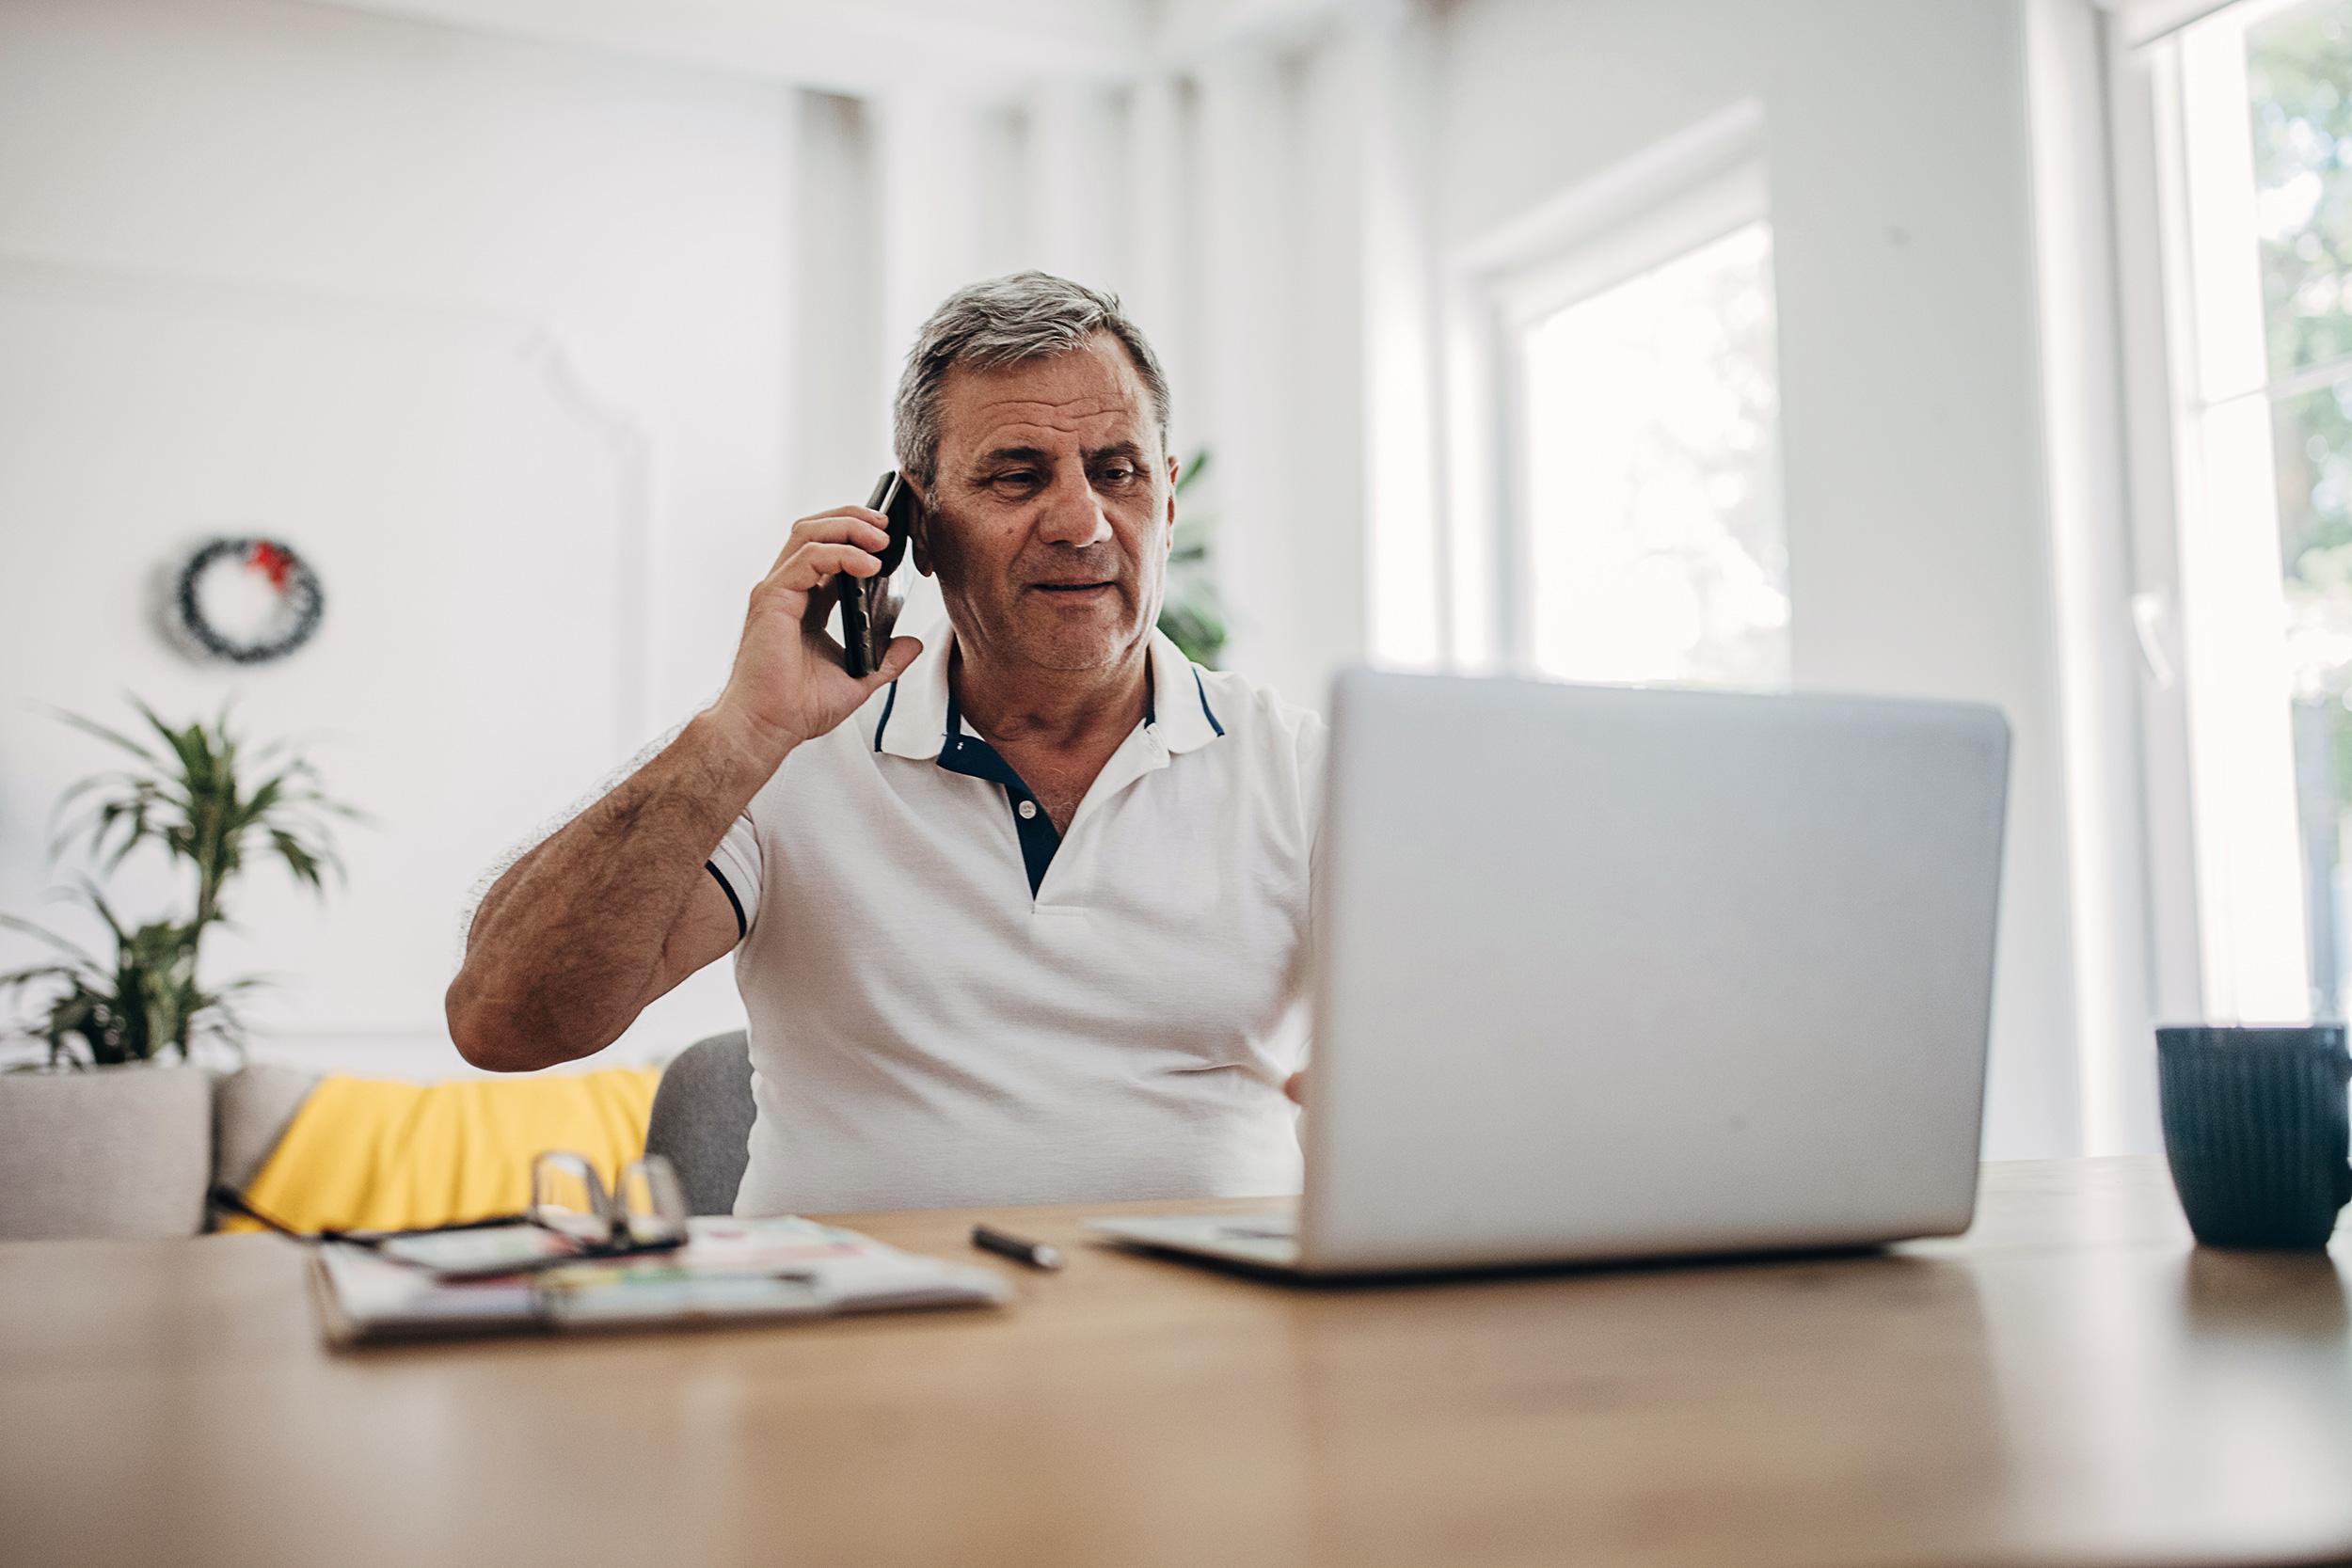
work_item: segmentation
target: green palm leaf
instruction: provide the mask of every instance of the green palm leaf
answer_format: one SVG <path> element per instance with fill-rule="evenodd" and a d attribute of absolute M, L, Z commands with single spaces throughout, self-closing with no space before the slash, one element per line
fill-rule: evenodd
<path fill-rule="evenodd" d="M 241 1051 L 245 1031 L 229 999 L 262 983 L 250 975 L 208 990 L 197 982 L 198 955 L 205 930 L 230 922 L 226 895 L 252 855 L 276 860 L 294 881 L 324 897 L 326 876 L 343 876 L 332 845 L 331 819 L 366 820 L 357 810 L 326 795 L 314 768 L 283 738 L 249 749 L 232 727 L 230 707 L 176 728 L 134 695 L 128 699 L 152 735 L 131 736 L 79 715 L 52 709 L 56 718 L 131 757 L 134 765 L 94 775 L 67 789 L 53 816 L 52 856 L 82 842 L 103 876 L 141 847 L 151 844 L 196 873 L 196 904 L 186 919 L 167 918 L 133 925 L 118 915 L 95 882 L 84 878 L 74 895 L 104 925 L 115 948 L 109 963 L 33 923 L 0 914 L 0 925 L 33 935 L 65 958 L 0 974 L 0 986 L 23 1000 L 35 987 L 46 990 L 34 1032 L 49 1040 L 51 1061 L 72 1060 L 74 1038 L 91 1062 L 140 1060 L 172 1049 L 185 1056 L 193 1039 L 215 1038 Z"/>

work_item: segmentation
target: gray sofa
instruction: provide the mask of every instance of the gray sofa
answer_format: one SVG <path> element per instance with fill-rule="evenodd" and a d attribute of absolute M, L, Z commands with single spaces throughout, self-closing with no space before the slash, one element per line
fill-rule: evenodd
<path fill-rule="evenodd" d="M 208 1227 L 206 1194 L 215 1180 L 243 1189 L 261 1169 L 319 1076 L 271 1064 L 256 1064 L 225 1075 L 188 1066 L 140 1066 L 66 1073 L 0 1073 L 0 1240 L 191 1236 Z"/>

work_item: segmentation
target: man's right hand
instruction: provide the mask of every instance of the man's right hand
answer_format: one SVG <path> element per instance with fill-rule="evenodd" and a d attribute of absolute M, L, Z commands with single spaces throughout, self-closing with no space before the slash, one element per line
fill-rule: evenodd
<path fill-rule="evenodd" d="M 830 732 L 857 709 L 874 691 L 897 678 L 922 650 L 914 637 L 896 637 L 879 669 L 862 680 L 850 677 L 844 668 L 842 648 L 825 630 L 838 577 L 867 578 L 881 570 L 877 553 L 888 544 L 886 518 L 866 506 L 845 506 L 798 521 L 771 572 L 752 592 L 744 630 L 727 687 L 707 715 L 771 768 L 801 742 Z"/>

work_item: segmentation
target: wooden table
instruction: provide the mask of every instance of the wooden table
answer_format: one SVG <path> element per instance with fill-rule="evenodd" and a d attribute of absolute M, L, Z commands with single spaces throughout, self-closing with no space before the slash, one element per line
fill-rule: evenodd
<path fill-rule="evenodd" d="M 1003 1225 L 1071 1246 L 1062 1275 L 1020 1272 L 1013 1307 L 628 1338 L 510 1340 L 329 1354 L 319 1347 L 292 1245 L 261 1235 L 152 1243 L 22 1243 L 0 1245 L 0 1562 L 45 1564 L 1502 1564 L 2183 1563 L 2352 1560 L 2352 1337 L 2347 1337 L 2345 1239 L 2333 1258 L 2194 1250 L 2157 1161 L 2105 1160 L 1992 1165 L 1973 1233 L 1864 1258 L 1614 1271 L 1372 1289 L 1275 1287 L 1082 1244 L 1076 1210 L 995 1211 Z M 892 1243 L 964 1258 L 970 1213 L 854 1218 Z"/>

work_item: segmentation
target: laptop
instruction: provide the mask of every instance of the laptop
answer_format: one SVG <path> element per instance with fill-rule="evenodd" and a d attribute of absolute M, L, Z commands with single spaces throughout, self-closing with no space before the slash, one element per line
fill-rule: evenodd
<path fill-rule="evenodd" d="M 1335 682 L 1312 933 L 1315 1040 L 1303 1129 L 1306 1188 L 1295 1212 L 1096 1219 L 1089 1229 L 1116 1243 L 1306 1275 L 1346 1275 L 1864 1246 L 1966 1229 L 1976 1196 L 2010 745 L 2006 721 L 1986 705 L 1850 696 L 1758 695 L 1350 671 Z"/>

